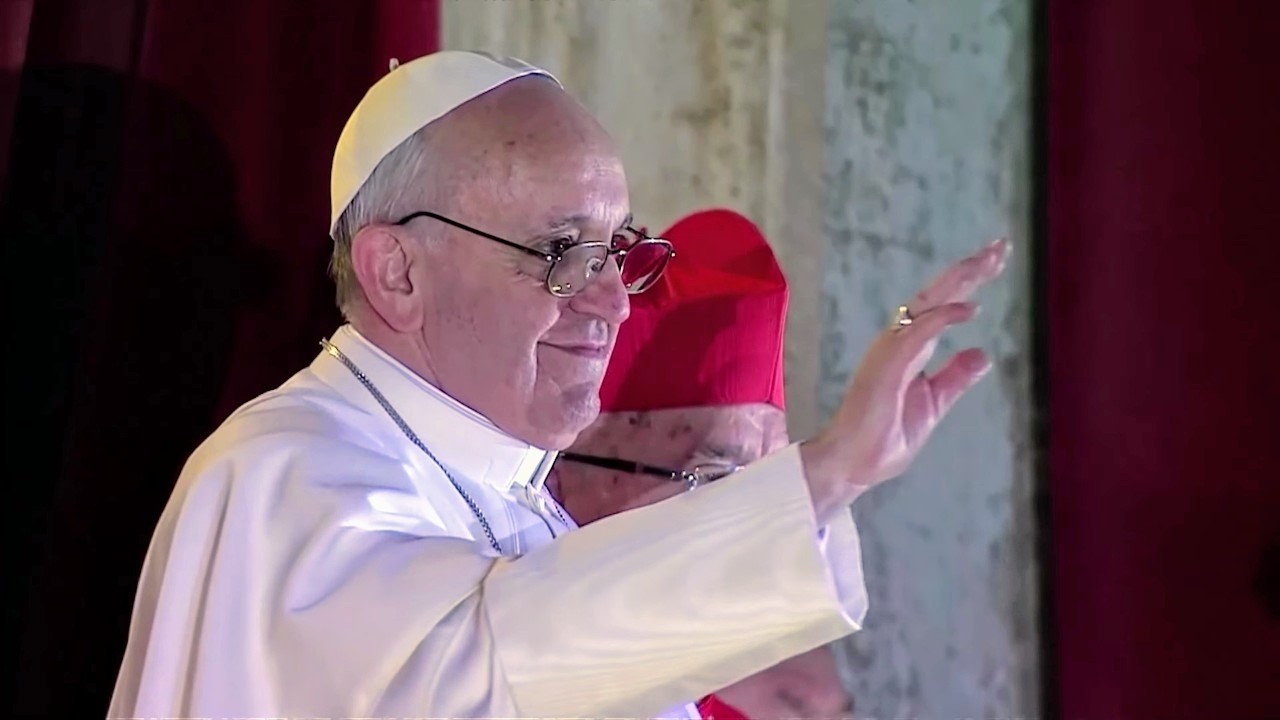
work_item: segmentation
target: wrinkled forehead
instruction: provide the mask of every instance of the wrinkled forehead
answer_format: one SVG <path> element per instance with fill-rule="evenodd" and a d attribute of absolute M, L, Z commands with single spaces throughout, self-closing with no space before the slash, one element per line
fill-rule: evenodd
<path fill-rule="evenodd" d="M 694 459 L 723 459 L 740 465 L 752 462 L 786 445 L 785 413 L 774 406 L 762 402 L 691 410 L 664 410 L 655 412 L 683 415 L 689 424 L 695 439 L 693 447 Z"/>
<path fill-rule="evenodd" d="M 551 232 L 575 228 L 584 230 L 597 228 L 611 231 L 621 226 L 629 215 L 629 193 L 620 160 L 610 152 L 590 145 L 546 143 L 540 147 L 531 147 L 525 152 L 508 155 L 492 176 L 492 185 L 481 185 L 486 192 L 480 200 L 494 203 L 494 209 L 514 220 L 518 218 L 531 232 Z"/>
<path fill-rule="evenodd" d="M 579 451 L 625 458 L 690 465 L 708 461 L 723 461 L 735 464 L 747 464 L 784 447 L 788 442 L 785 414 L 774 406 L 762 402 L 726 406 L 677 408 L 637 412 L 607 413 L 601 415 L 596 424 L 585 433 Z"/>
<path fill-rule="evenodd" d="M 552 226 L 567 221 L 613 223 L 626 214 L 629 199 L 622 164 L 611 139 L 590 113 L 550 80 L 535 77 L 514 81 L 460 108 L 441 131 L 442 145 L 456 149 L 450 183 L 462 203 L 483 206 L 492 212 L 519 214 L 538 226 Z"/>

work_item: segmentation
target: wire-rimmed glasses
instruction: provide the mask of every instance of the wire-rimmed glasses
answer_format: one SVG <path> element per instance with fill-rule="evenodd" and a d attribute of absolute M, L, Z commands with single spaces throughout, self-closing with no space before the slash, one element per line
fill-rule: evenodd
<path fill-rule="evenodd" d="M 741 470 L 741 466 L 729 463 L 711 462 L 701 463 L 688 470 L 675 470 L 633 461 L 567 452 L 560 452 L 559 457 L 566 460 L 622 472 L 662 477 L 674 482 L 684 482 L 686 489 L 691 490 L 703 484 L 717 480 Z"/>
<path fill-rule="evenodd" d="M 629 226 L 616 233 L 612 242 L 558 242 L 543 251 L 517 243 L 469 226 L 434 212 L 417 211 L 402 218 L 394 223 L 402 226 L 419 217 L 428 217 L 486 239 L 496 242 L 538 258 L 548 264 L 544 280 L 547 290 L 554 296 L 564 298 L 572 297 L 586 288 L 598 275 L 611 256 L 617 261 L 624 286 L 628 294 L 638 294 L 650 288 L 660 278 L 668 263 L 675 254 L 670 242 L 660 238 L 653 238 Z"/>

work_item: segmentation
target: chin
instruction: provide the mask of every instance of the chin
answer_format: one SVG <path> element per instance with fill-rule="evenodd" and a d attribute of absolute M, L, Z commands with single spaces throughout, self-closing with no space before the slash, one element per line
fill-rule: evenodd
<path fill-rule="evenodd" d="M 543 403 L 536 404 L 529 416 L 530 434 L 538 439 L 533 444 L 548 450 L 563 450 L 572 445 L 579 435 L 597 419 L 599 412 L 598 388 L 593 386 L 588 390 L 575 388 Z"/>
<path fill-rule="evenodd" d="M 582 429 L 577 428 L 535 428 L 524 434 L 523 440 L 535 447 L 550 451 L 561 451 L 566 450 L 573 445 Z"/>

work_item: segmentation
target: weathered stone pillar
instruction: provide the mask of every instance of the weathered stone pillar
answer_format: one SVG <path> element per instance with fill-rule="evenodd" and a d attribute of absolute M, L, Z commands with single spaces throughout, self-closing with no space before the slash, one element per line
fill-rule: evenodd
<path fill-rule="evenodd" d="M 847 680 L 867 716 L 883 718 L 1027 717 L 1038 713 L 1038 641 L 1032 487 L 1029 249 L 1030 2 L 1019 0 L 837 0 L 831 10 L 826 122 L 826 260 L 823 279 L 822 356 L 819 390 L 823 412 L 833 409 L 867 343 L 886 324 L 890 310 L 909 298 L 942 267 L 999 235 L 1011 237 L 1015 250 L 1005 277 L 979 296 L 984 312 L 971 326 L 952 332 L 939 347 L 938 358 L 975 343 L 995 355 L 995 371 L 958 405 L 907 476 L 874 491 L 854 505 L 863 535 L 871 609 L 866 629 L 840 644 Z"/>

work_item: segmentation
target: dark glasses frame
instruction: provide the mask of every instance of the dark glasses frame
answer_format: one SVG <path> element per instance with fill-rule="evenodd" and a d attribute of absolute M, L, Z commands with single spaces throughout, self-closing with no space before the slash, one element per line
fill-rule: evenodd
<path fill-rule="evenodd" d="M 741 470 L 741 466 L 727 464 L 715 466 L 722 471 L 713 476 L 700 471 L 703 466 L 696 466 L 691 470 L 676 470 L 627 460 L 589 455 L 565 451 L 559 453 L 559 457 L 570 461 L 616 471 L 664 478 L 670 481 L 686 483 L 687 489 L 691 490 L 703 484 L 720 479 Z"/>

